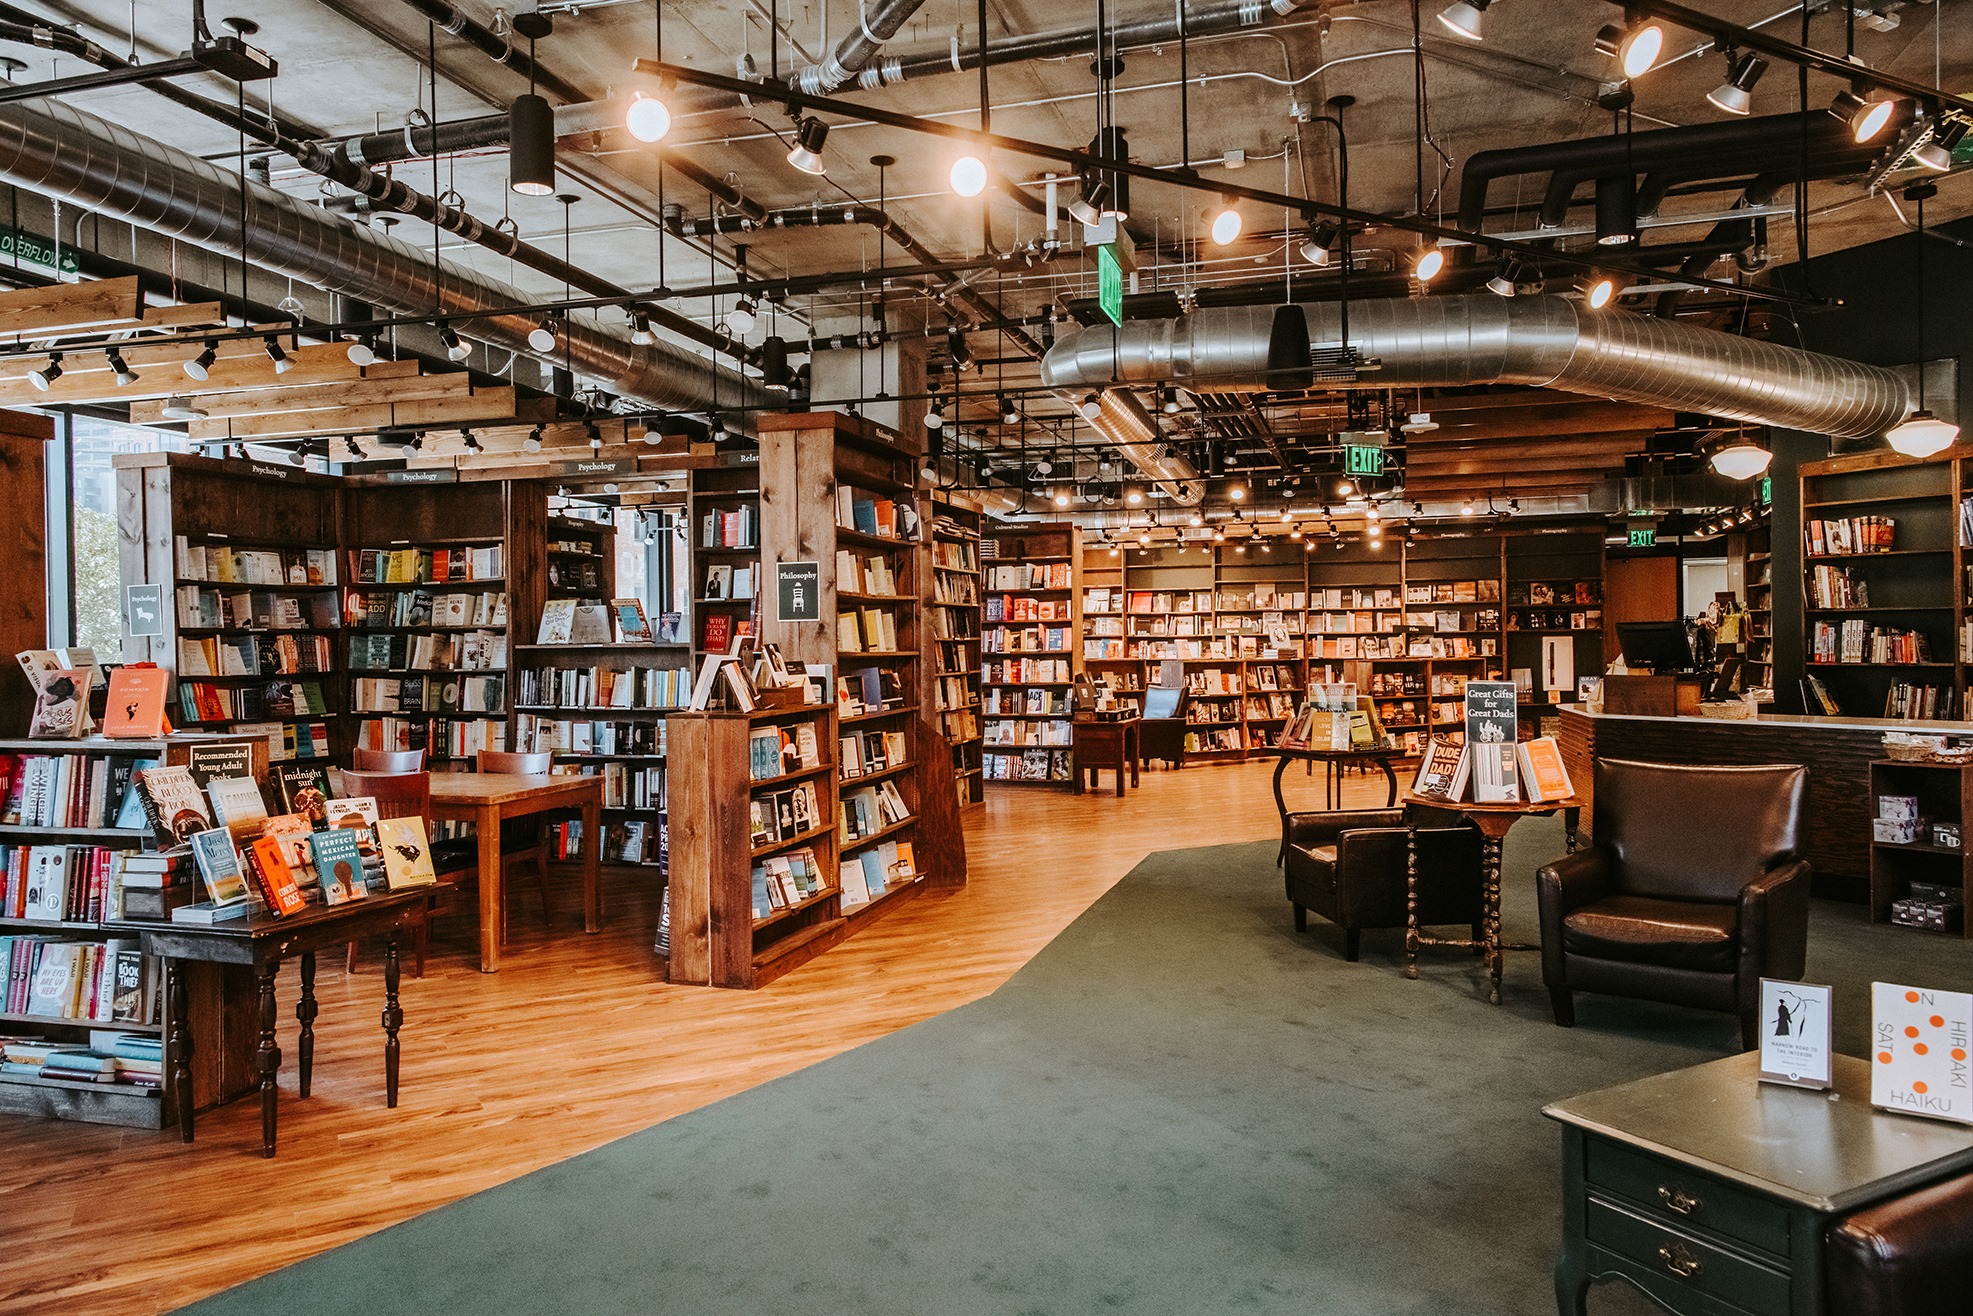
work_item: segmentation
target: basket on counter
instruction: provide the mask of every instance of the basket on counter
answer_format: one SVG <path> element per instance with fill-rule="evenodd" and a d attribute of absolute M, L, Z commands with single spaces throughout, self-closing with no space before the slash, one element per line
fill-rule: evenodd
<path fill-rule="evenodd" d="M 1960 762 L 1973 761 L 1973 749 L 1967 749 L 1965 758 L 1942 758 L 1941 755 L 1959 755 L 1960 749 L 1948 750 L 1944 735 L 1917 735 L 1892 731 L 1883 737 L 1883 748 L 1887 759 L 1900 762 L 1924 762 L 1931 761 Z"/>

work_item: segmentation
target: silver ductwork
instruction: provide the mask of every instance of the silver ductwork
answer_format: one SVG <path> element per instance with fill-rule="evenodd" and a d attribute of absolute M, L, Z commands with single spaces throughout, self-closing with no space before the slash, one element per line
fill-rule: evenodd
<path fill-rule="evenodd" d="M 1509 384 L 1542 387 L 1851 439 L 1873 437 L 1900 421 L 1912 409 L 1907 387 L 1891 370 L 1668 321 L 1615 311 L 1592 312 L 1575 300 L 1556 296 L 1504 298 L 1478 295 L 1352 302 L 1348 309 L 1351 346 L 1375 365 L 1355 385 L 1372 388 Z M 1112 385 L 1144 385 L 1170 379 L 1174 358 L 1162 345 L 1197 339 L 1207 332 L 1204 310 L 1192 317 L 1201 326 L 1184 332 L 1169 320 L 1123 336 L 1102 325 L 1059 339 L 1043 361 L 1043 379 L 1053 387 L 1069 392 Z M 1188 369 L 1203 377 L 1195 363 L 1210 362 L 1214 369 L 1253 373 L 1214 376 L 1208 392 L 1266 388 L 1275 324 L 1264 343 L 1256 324 L 1238 330 L 1243 341 L 1187 348 Z M 1300 306 L 1314 353 L 1334 352 L 1343 346 L 1341 305 L 1323 303 Z"/>
<path fill-rule="evenodd" d="M 842 40 L 821 65 L 800 69 L 790 80 L 791 85 L 808 94 L 829 94 L 865 70 L 877 56 L 882 47 L 923 4 L 925 0 L 878 0 L 874 6 L 858 5 L 857 29 Z"/>
<path fill-rule="evenodd" d="M 1205 487 L 1196 468 L 1162 441 L 1157 421 L 1132 392 L 1124 389 L 1109 389 L 1100 394 L 1099 414 L 1088 424 L 1179 505 L 1194 505 L 1203 499 Z"/>
<path fill-rule="evenodd" d="M 539 322 L 530 317 L 490 312 L 532 300 L 520 290 L 450 262 L 437 266 L 425 251 L 263 185 L 249 183 L 243 208 L 242 180 L 215 165 L 60 102 L 40 99 L 0 104 L 0 180 L 226 256 L 243 257 L 255 267 L 400 314 L 480 317 L 458 322 L 460 334 L 530 356 L 526 338 Z M 572 317 L 559 327 L 557 348 L 545 358 L 601 382 L 607 389 L 649 407 L 674 410 L 746 409 L 770 405 L 773 399 L 746 377 L 663 342 L 637 347 L 625 333 Z"/>
<path fill-rule="evenodd" d="M 1312 383 L 1308 326 L 1296 307 L 1241 306 L 1202 309 L 1179 319 L 1126 321 L 1122 326 L 1097 325 L 1060 339 L 1042 358 L 1042 385 L 1060 391 L 1101 387 L 1112 381 L 1127 383 L 1167 382 L 1201 392 L 1298 391 Z"/>

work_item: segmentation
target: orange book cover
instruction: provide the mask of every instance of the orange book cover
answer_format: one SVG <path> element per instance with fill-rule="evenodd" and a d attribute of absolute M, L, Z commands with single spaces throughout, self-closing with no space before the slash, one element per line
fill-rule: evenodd
<path fill-rule="evenodd" d="M 159 738 L 168 731 L 166 711 L 170 675 L 165 669 L 152 665 L 127 665 L 112 670 L 109 678 L 106 715 L 101 734 L 110 738 Z"/>
<path fill-rule="evenodd" d="M 272 912 L 280 916 L 296 913 L 305 908 L 306 902 L 297 884 L 287 858 L 287 849 L 281 835 L 264 835 L 253 843 L 251 850 L 254 865 L 264 882 L 264 892 Z"/>
<path fill-rule="evenodd" d="M 1567 799 L 1573 795 L 1573 786 L 1562 759 L 1557 741 L 1551 737 L 1541 737 L 1519 743 L 1517 753 L 1530 799 L 1536 801 Z"/>

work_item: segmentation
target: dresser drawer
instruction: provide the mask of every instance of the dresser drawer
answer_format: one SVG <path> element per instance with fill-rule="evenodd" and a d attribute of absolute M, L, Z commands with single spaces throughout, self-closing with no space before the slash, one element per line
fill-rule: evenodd
<path fill-rule="evenodd" d="M 1587 1240 L 1664 1278 L 1759 1316 L 1785 1316 L 1790 1310 L 1791 1279 L 1786 1273 L 1701 1240 L 1697 1235 L 1658 1221 L 1621 1205 L 1591 1197 L 1586 1205 Z"/>
<path fill-rule="evenodd" d="M 1630 1200 L 1647 1217 L 1668 1224 L 1698 1226 L 1784 1260 L 1790 1255 L 1790 1233 L 1786 1207 L 1706 1174 L 1653 1158 L 1598 1139 L 1590 1139 L 1587 1148 L 1586 1175 L 1588 1184 Z"/>

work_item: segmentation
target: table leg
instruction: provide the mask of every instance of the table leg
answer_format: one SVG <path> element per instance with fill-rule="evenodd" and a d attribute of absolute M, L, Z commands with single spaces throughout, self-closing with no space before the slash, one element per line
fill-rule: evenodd
<path fill-rule="evenodd" d="M 479 935 L 482 972 L 492 973 L 499 970 L 502 890 L 500 847 L 501 818 L 498 806 L 484 806 L 476 810 L 475 823 L 477 834 Z"/>
<path fill-rule="evenodd" d="M 1580 815 L 1580 807 L 1573 807 L 1564 810 L 1565 836 L 1566 852 L 1572 854 L 1577 850 Z"/>
<path fill-rule="evenodd" d="M 1378 758 L 1377 762 L 1387 779 L 1387 799 L 1385 809 L 1395 808 L 1398 790 L 1398 786 L 1394 771 L 1388 758 Z"/>
<path fill-rule="evenodd" d="M 314 1043 L 314 1022 L 320 1010 L 315 996 L 316 956 L 312 950 L 302 955 L 300 963 L 300 996 L 295 1010 L 300 1026 L 298 1045 L 298 1065 L 299 1095 L 303 1098 L 310 1097 L 311 1090 Z"/>
<path fill-rule="evenodd" d="M 280 961 L 274 960 L 261 967 L 258 977 L 258 993 L 260 1036 L 255 1059 L 259 1073 L 264 1158 L 275 1156 L 277 1135 L 277 1074 L 282 1054 L 275 1040 L 277 1017 L 275 985 Z"/>
<path fill-rule="evenodd" d="M 1418 976 L 1417 958 L 1420 947 L 1420 928 L 1418 914 L 1419 863 L 1415 821 L 1406 817 L 1406 932 L 1405 939 L 1406 961 L 1404 976 L 1414 981 Z"/>
<path fill-rule="evenodd" d="M 1072 747 L 1071 757 L 1073 785 L 1073 793 L 1077 795 L 1083 794 L 1085 790 L 1085 767 L 1078 752 Z"/>
<path fill-rule="evenodd" d="M 583 869 L 585 932 L 592 933 L 600 932 L 602 921 L 601 880 L 601 839 L 603 827 L 600 794 L 591 797 L 582 809 L 582 821 L 585 840 L 584 844 Z"/>
<path fill-rule="evenodd" d="M 172 1016 L 170 1039 L 173 1062 L 171 1079 L 178 1110 L 178 1118 L 182 1142 L 190 1143 L 194 1140 L 194 1095 L 190 1064 L 194 1043 L 188 1019 L 189 1009 L 189 995 L 184 962 L 175 960 L 165 962 L 171 978 L 170 993 Z"/>
<path fill-rule="evenodd" d="M 1125 760 L 1127 752 L 1127 744 L 1120 734 L 1117 738 L 1117 755 L 1114 768 L 1115 776 L 1115 795 L 1119 798 L 1123 798 L 1126 793 L 1125 770 Z"/>
<path fill-rule="evenodd" d="M 1489 1002 L 1497 1006 L 1501 1004 L 1504 955 L 1501 943 L 1501 868 L 1502 838 L 1489 832 L 1483 838 L 1484 914 L 1484 939 L 1490 979 Z"/>
<path fill-rule="evenodd" d="M 1277 766 L 1273 774 L 1272 787 L 1278 813 L 1281 820 L 1281 842 L 1277 857 L 1277 868 L 1285 863 L 1285 858 L 1288 845 L 1288 817 L 1281 784 L 1283 775 L 1290 760 L 1286 754 L 1278 755 Z"/>
<path fill-rule="evenodd" d="M 1139 774 L 1142 760 L 1141 735 L 1137 729 L 1133 729 L 1128 733 L 1129 743 L 1131 778 L 1131 786 L 1134 790 L 1140 786 Z"/>
<path fill-rule="evenodd" d="M 400 1049 L 398 1034 L 403 1017 L 399 1002 L 400 966 L 397 938 L 394 931 L 387 939 L 384 976 L 386 992 L 386 1001 L 381 1020 L 386 1037 L 385 1048 L 385 1067 L 387 1107 L 395 1109 L 398 1104 Z"/>
<path fill-rule="evenodd" d="M 1564 1129 L 1563 1199 L 1564 1226 L 1562 1246 L 1556 1262 L 1554 1277 L 1558 1316 L 1587 1316 L 1586 1296 L 1589 1288 L 1585 1223 L 1586 1205 L 1585 1177 L 1586 1137 L 1580 1129 Z"/>

